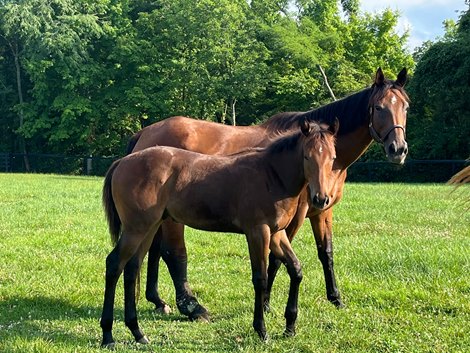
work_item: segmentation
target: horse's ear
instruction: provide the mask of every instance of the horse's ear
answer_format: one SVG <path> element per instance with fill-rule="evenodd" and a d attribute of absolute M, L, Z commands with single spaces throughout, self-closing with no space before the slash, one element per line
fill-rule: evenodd
<path fill-rule="evenodd" d="M 374 82 L 376 86 L 382 86 L 384 84 L 385 78 L 382 69 L 379 67 L 376 73 L 375 80 L 375 82 Z"/>
<path fill-rule="evenodd" d="M 403 68 L 400 72 L 397 77 L 397 79 L 395 83 L 400 86 L 403 87 L 405 86 L 407 79 L 407 69 L 405 68 Z"/>
<path fill-rule="evenodd" d="M 307 119 L 305 118 L 304 118 L 300 120 L 299 123 L 301 131 L 305 136 L 308 136 L 310 132 L 311 128 L 311 126 Z"/>
<path fill-rule="evenodd" d="M 339 119 L 336 117 L 333 123 L 329 125 L 328 130 L 329 131 L 335 136 L 336 136 L 339 130 Z"/>

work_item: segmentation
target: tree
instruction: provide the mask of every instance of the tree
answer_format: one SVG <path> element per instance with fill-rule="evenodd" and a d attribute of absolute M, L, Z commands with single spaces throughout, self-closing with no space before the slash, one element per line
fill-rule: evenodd
<path fill-rule="evenodd" d="M 456 30 L 448 34 L 442 39 L 430 45 L 426 44 L 428 48 L 421 56 L 409 87 L 409 92 L 412 99 L 412 112 L 409 119 L 409 138 L 411 145 L 410 151 L 414 158 L 447 159 L 467 159 L 470 155 L 470 107 L 468 103 L 470 92 L 470 10 L 466 10 L 460 18 Z"/>

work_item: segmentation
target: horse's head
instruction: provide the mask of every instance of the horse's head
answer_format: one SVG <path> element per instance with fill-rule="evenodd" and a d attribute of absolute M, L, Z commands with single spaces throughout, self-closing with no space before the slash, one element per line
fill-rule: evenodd
<path fill-rule="evenodd" d="M 301 131 L 305 136 L 303 147 L 303 164 L 305 177 L 308 183 L 311 204 L 316 208 L 321 209 L 326 208 L 330 203 L 332 197 L 331 192 L 331 181 L 333 164 L 336 157 L 335 143 L 335 139 L 339 126 L 338 118 L 333 125 L 327 127 L 313 123 L 308 123 L 305 119 L 300 122 Z"/>
<path fill-rule="evenodd" d="M 369 128 L 372 138 L 383 145 L 386 154 L 390 162 L 398 164 L 403 164 L 408 152 L 408 146 L 406 140 L 406 118 L 409 105 L 409 100 L 407 95 L 403 88 L 406 82 L 407 71 L 404 67 L 399 74 L 396 81 L 386 80 L 380 67 L 377 71 L 375 81 L 372 87 L 373 91 L 369 103 Z"/>

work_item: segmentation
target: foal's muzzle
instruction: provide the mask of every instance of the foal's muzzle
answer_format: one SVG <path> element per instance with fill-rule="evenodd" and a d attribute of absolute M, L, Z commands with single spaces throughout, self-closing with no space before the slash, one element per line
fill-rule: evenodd
<path fill-rule="evenodd" d="M 323 196 L 318 193 L 317 193 L 313 196 L 312 200 L 312 204 L 315 208 L 319 209 L 323 209 L 325 208 L 329 205 L 330 201 L 330 199 L 328 195 L 323 195 Z"/>

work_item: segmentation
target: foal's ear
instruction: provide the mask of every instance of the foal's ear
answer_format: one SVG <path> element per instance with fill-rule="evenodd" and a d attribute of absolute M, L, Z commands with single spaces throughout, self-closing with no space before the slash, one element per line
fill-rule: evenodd
<path fill-rule="evenodd" d="M 381 68 L 379 67 L 376 73 L 374 84 L 378 86 L 382 86 L 384 83 L 385 79 L 384 74 Z"/>
<path fill-rule="evenodd" d="M 336 117 L 333 123 L 329 125 L 328 130 L 329 131 L 335 136 L 336 136 L 339 130 L 339 119 Z"/>
<path fill-rule="evenodd" d="M 300 128 L 302 133 L 306 136 L 308 136 L 311 130 L 311 126 L 309 122 L 308 122 L 306 118 L 302 118 L 299 122 Z"/>
<path fill-rule="evenodd" d="M 397 80 L 394 82 L 398 85 L 402 87 L 404 87 L 406 83 L 407 79 L 407 69 L 405 68 L 403 68 L 400 72 L 397 77 Z"/>

